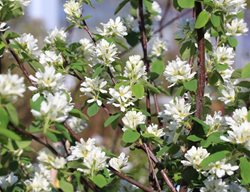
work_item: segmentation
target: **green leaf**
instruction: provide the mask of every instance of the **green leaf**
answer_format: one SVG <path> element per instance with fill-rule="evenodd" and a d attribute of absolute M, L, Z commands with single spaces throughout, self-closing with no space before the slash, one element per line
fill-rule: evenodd
<path fill-rule="evenodd" d="M 62 178 L 59 182 L 60 188 L 65 192 L 74 192 L 74 190 L 73 185 L 69 182 L 68 182 L 63 179 Z"/>
<path fill-rule="evenodd" d="M 132 90 L 133 96 L 134 96 L 138 99 L 140 99 L 144 97 L 144 86 L 142 84 L 138 83 L 132 86 Z"/>
<path fill-rule="evenodd" d="M 238 42 L 236 38 L 232 37 L 228 37 L 227 42 L 228 40 L 228 44 L 232 47 L 236 47 L 238 44 Z"/>
<path fill-rule="evenodd" d="M 205 167 L 206 167 L 211 163 L 215 163 L 213 162 L 219 161 L 225 158 L 230 155 L 230 151 L 223 150 L 225 151 L 220 151 L 212 154 L 210 155 L 201 162 L 200 166 L 204 168 Z"/>
<path fill-rule="evenodd" d="M 130 129 L 129 129 L 125 131 L 122 137 L 122 140 L 126 143 L 133 143 L 139 139 L 140 138 L 140 134 L 137 132 Z"/>
<path fill-rule="evenodd" d="M 96 102 L 92 104 L 87 110 L 88 117 L 89 116 L 91 117 L 97 114 L 100 108 Z"/>
<path fill-rule="evenodd" d="M 16 126 L 20 125 L 19 124 L 19 120 L 18 115 L 16 109 L 13 105 L 13 104 L 10 103 L 5 106 L 10 118 L 11 123 L 12 123 Z"/>
<path fill-rule="evenodd" d="M 247 159 L 246 157 L 242 157 L 241 159 L 240 157 L 240 174 L 242 178 L 242 183 L 245 184 L 249 184 L 250 182 L 250 163 Z"/>
<path fill-rule="evenodd" d="M 210 16 L 210 14 L 205 10 L 203 10 L 198 16 L 198 17 L 195 23 L 195 28 L 198 29 L 199 29 L 205 26 L 209 20 Z"/>
<path fill-rule="evenodd" d="M 20 141 L 21 139 L 21 137 L 14 132 L 10 130 L 6 129 L 0 129 L 0 135 L 4 136 L 11 139 L 16 141 Z"/>
<path fill-rule="evenodd" d="M 221 22 L 220 16 L 214 15 L 214 13 L 211 17 L 211 21 L 214 27 L 219 27 L 220 25 L 220 20 Z"/>
<path fill-rule="evenodd" d="M 35 101 L 30 100 L 30 105 L 32 110 L 33 109 L 37 111 L 39 111 L 41 106 L 41 104 L 44 100 L 44 97 L 41 96 Z"/>
<path fill-rule="evenodd" d="M 9 122 L 9 116 L 5 109 L 2 107 L 0 107 L 0 129 L 6 129 Z"/>
<path fill-rule="evenodd" d="M 91 179 L 98 187 L 102 188 L 108 184 L 107 180 L 106 179 L 103 175 L 99 174 L 98 173 L 95 177 L 94 175 L 92 179 Z"/>
<path fill-rule="evenodd" d="M 201 147 L 202 146 L 205 148 L 210 147 L 208 146 L 213 145 L 223 142 L 220 138 L 221 134 L 220 132 L 215 132 L 211 134 L 210 134 L 207 139 L 202 141 L 201 143 Z"/>
<path fill-rule="evenodd" d="M 195 0 L 179 0 L 177 1 L 180 7 L 183 8 L 193 8 L 194 6 L 194 4 Z"/>
<path fill-rule="evenodd" d="M 80 109 L 75 108 L 73 109 L 69 112 L 70 114 L 71 115 L 78 118 L 83 119 L 89 120 L 88 119 L 88 118 L 84 113 L 83 115 L 82 111 L 78 110 Z"/>
<path fill-rule="evenodd" d="M 118 114 L 115 114 L 111 116 L 105 121 L 104 126 L 105 127 L 109 126 L 109 125 L 119 118 L 121 115 L 121 113 L 116 113 Z"/>
<path fill-rule="evenodd" d="M 202 140 L 203 139 L 195 135 L 191 135 L 187 137 L 187 140 L 194 142 L 197 142 Z"/>
<path fill-rule="evenodd" d="M 130 0 L 123 0 L 117 7 L 114 14 L 116 15 L 129 1 Z"/>
<path fill-rule="evenodd" d="M 197 89 L 197 81 L 198 80 L 194 79 L 190 81 L 188 81 L 183 83 L 185 89 L 191 91 L 195 92 Z"/>
<path fill-rule="evenodd" d="M 242 69 L 241 74 L 241 78 L 250 78 L 250 63 L 246 64 Z"/>
<path fill-rule="evenodd" d="M 153 62 L 151 66 L 151 72 L 156 73 L 158 75 L 162 75 L 164 71 L 165 68 L 164 63 L 162 60 L 157 60 Z"/>

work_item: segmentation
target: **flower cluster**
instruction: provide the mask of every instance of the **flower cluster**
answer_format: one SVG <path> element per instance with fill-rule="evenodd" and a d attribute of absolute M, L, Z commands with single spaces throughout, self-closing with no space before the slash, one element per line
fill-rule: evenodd
<path fill-rule="evenodd" d="M 10 70 L 7 74 L 0 74 L 0 98 L 3 100 L 14 102 L 19 98 L 17 97 L 23 97 L 25 90 L 24 78 L 22 77 L 20 77 L 16 74 L 10 74 Z"/>
<path fill-rule="evenodd" d="M 0 176 L 0 187 L 2 190 L 6 190 L 9 186 L 10 187 L 18 181 L 18 177 L 16 176 L 15 175 L 12 171 L 10 174 L 4 176 Z"/>
<path fill-rule="evenodd" d="M 103 27 L 103 29 L 97 28 L 97 32 L 98 31 L 100 35 L 105 36 L 115 36 L 122 37 L 127 35 L 127 29 L 122 22 L 120 17 L 117 17 L 115 20 L 111 19 L 110 19 L 108 23 L 104 24 L 106 23 L 101 23 L 101 24 Z"/>
<path fill-rule="evenodd" d="M 190 63 L 189 65 L 186 61 L 182 61 L 178 56 L 177 59 L 173 61 L 169 62 L 165 69 L 164 74 L 165 77 L 167 81 L 168 81 L 172 84 L 169 86 L 173 86 L 176 84 L 180 82 L 188 81 L 192 79 L 194 77 L 195 73 L 194 71 L 192 74 Z"/>
<path fill-rule="evenodd" d="M 82 161 L 84 165 L 82 168 L 78 168 L 78 171 L 82 172 L 87 175 L 93 176 L 100 171 L 105 170 L 103 169 L 107 168 L 109 164 L 113 169 L 120 170 L 127 164 L 128 159 L 123 152 L 122 152 L 118 158 L 111 158 L 107 164 L 107 162 L 108 158 L 105 152 L 100 147 L 96 145 L 96 140 L 94 139 L 89 139 L 85 142 L 81 137 L 80 142 L 76 142 L 76 145 L 71 147 L 70 149 L 71 151 L 71 155 L 67 157 L 68 161 L 74 161 L 78 160 Z"/>
<path fill-rule="evenodd" d="M 146 79 L 146 68 L 141 58 L 141 56 L 137 55 L 132 55 L 134 56 L 130 56 L 128 62 L 127 60 L 126 65 L 124 71 L 124 76 L 128 78 L 132 84 L 136 82 L 141 79 Z"/>
<path fill-rule="evenodd" d="M 105 85 L 106 87 L 107 81 L 104 80 L 99 78 L 100 77 L 93 78 L 93 79 L 86 77 L 84 82 L 81 85 L 80 91 L 84 93 L 86 95 L 92 98 L 87 101 L 89 103 L 97 102 L 97 103 L 100 107 L 102 104 L 102 102 L 99 96 L 100 93 L 106 93 L 108 92 L 104 89 Z"/>
<path fill-rule="evenodd" d="M 134 104 L 135 99 L 132 95 L 131 87 L 129 86 L 123 86 L 123 85 L 119 87 L 118 90 L 114 88 L 109 88 L 109 93 L 111 96 L 110 100 L 109 98 L 109 103 L 112 103 L 115 107 L 119 107 L 122 112 L 126 111 L 126 110 L 129 106 L 133 106 Z"/>
<path fill-rule="evenodd" d="M 64 11 L 66 14 L 66 18 L 67 16 L 68 21 L 72 22 L 72 23 L 80 25 L 81 24 L 82 8 L 82 3 L 79 2 L 75 0 L 68 0 L 64 5 Z"/>

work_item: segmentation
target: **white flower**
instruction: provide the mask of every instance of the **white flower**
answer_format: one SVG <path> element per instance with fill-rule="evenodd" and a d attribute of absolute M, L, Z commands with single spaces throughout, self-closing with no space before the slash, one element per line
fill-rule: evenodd
<path fill-rule="evenodd" d="M 169 62 L 165 69 L 164 74 L 165 77 L 167 81 L 168 81 L 173 84 L 169 85 L 172 86 L 179 82 L 179 81 L 184 82 L 182 81 L 187 81 L 193 78 L 195 74 L 195 72 L 192 73 L 191 70 L 190 64 L 187 63 L 187 61 L 182 61 L 178 56 L 177 59 L 173 61 Z"/>
<path fill-rule="evenodd" d="M 34 36 L 33 35 L 24 33 L 25 34 L 23 34 L 19 37 L 14 39 L 12 42 L 13 43 L 17 42 L 20 45 L 27 51 L 28 51 L 28 53 L 36 55 L 38 52 L 38 48 L 37 44 L 38 40 L 34 38 Z"/>
<path fill-rule="evenodd" d="M 166 42 L 165 42 L 159 38 L 157 38 L 156 40 L 155 38 L 152 48 L 151 55 L 153 56 L 160 57 L 164 51 L 167 51 Z"/>
<path fill-rule="evenodd" d="M 223 10 L 229 14 L 232 15 L 236 14 L 244 10 L 245 9 L 247 4 L 246 5 L 246 0 L 215 0 L 213 1 L 215 5 Z"/>
<path fill-rule="evenodd" d="M 213 54 L 214 60 L 214 61 L 219 64 L 226 64 L 230 66 L 233 65 L 235 57 L 235 53 L 233 49 L 234 48 L 222 46 L 221 47 L 217 47 L 217 50 L 216 48 Z"/>
<path fill-rule="evenodd" d="M 56 28 L 52 30 L 45 39 L 44 41 L 49 44 L 52 44 L 56 42 L 57 40 L 66 41 L 67 35 L 64 31 L 65 30 L 61 29 L 60 30 Z"/>
<path fill-rule="evenodd" d="M 79 23 L 81 16 L 82 12 L 81 8 L 82 10 L 82 5 L 81 3 L 76 1 L 77 0 L 68 0 L 64 5 L 64 11 L 66 14 L 67 19 L 71 22 L 76 24 L 80 24 Z"/>
<path fill-rule="evenodd" d="M 209 178 L 204 181 L 204 183 L 205 187 L 203 187 L 199 190 L 202 192 L 228 192 L 229 186 L 223 181 L 221 180 L 223 179 L 217 179 Z"/>
<path fill-rule="evenodd" d="M 227 131 L 228 136 L 221 136 L 221 139 L 227 142 L 228 142 L 236 144 L 242 144 L 246 149 L 250 150 L 250 123 L 246 121 L 239 126 L 233 126 L 232 125 L 231 130 Z"/>
<path fill-rule="evenodd" d="M 179 123 L 186 119 L 190 114 L 193 114 L 189 111 L 191 110 L 191 105 L 190 103 L 186 103 L 184 98 L 180 97 L 175 97 L 177 98 L 172 99 L 169 103 L 164 105 L 165 110 L 161 113 L 160 112 L 160 116 L 167 119 L 168 120 L 173 120 Z"/>
<path fill-rule="evenodd" d="M 198 172 L 200 169 L 200 164 L 203 160 L 209 156 L 209 154 L 206 149 L 204 149 L 201 147 L 196 148 L 195 146 L 191 146 L 193 147 L 187 151 L 184 156 L 187 160 L 182 160 L 181 163 L 185 166 L 193 166 Z"/>
<path fill-rule="evenodd" d="M 31 75 L 29 77 L 36 86 L 31 86 L 28 88 L 32 91 L 39 90 L 39 89 L 42 90 L 46 89 L 51 91 L 56 90 L 63 89 L 64 86 L 63 85 L 64 76 L 60 73 L 56 73 L 56 71 L 54 67 L 52 66 L 45 66 L 44 71 L 39 70 L 39 71 L 35 73 L 35 76 Z"/>
<path fill-rule="evenodd" d="M 147 73 L 146 72 L 146 68 L 143 61 L 142 60 L 141 56 L 137 55 L 132 55 L 134 56 L 130 56 L 128 62 L 127 60 L 126 65 L 124 71 L 124 76 L 128 78 L 130 78 L 129 79 L 131 83 L 132 84 L 136 82 L 140 79 L 146 79 L 147 77 L 146 78 Z"/>
<path fill-rule="evenodd" d="M 162 16 L 161 17 L 162 10 L 160 6 L 157 2 L 158 1 L 153 1 L 152 6 L 152 10 L 155 12 L 156 16 L 154 17 L 156 21 L 157 21 L 161 20 Z"/>
<path fill-rule="evenodd" d="M 10 174 L 4 176 L 0 176 L 0 188 L 4 190 L 5 190 L 9 187 L 13 185 L 18 181 L 18 177 L 13 174 L 15 173 L 11 172 Z"/>
<path fill-rule="evenodd" d="M 227 66 L 229 67 L 225 70 L 219 71 L 220 74 L 223 79 L 226 83 L 230 82 L 230 79 L 234 71 L 233 67 L 231 66 Z"/>
<path fill-rule="evenodd" d="M 66 158 L 60 157 L 55 157 L 54 161 L 53 161 L 50 163 L 52 167 L 56 169 L 60 169 L 64 168 L 67 162 L 65 159 Z"/>
<path fill-rule="evenodd" d="M 157 124 L 153 124 L 149 125 L 146 129 L 146 132 L 155 136 L 155 137 L 159 137 L 159 138 L 165 135 L 165 132 L 164 134 L 163 129 L 159 129 Z"/>
<path fill-rule="evenodd" d="M 25 91 L 24 77 L 20 77 L 16 74 L 11 75 L 9 70 L 7 74 L 0 74 L 0 97 L 1 99 L 9 101 L 14 102 L 16 101 L 18 97 L 23 97 L 23 94 Z"/>
<path fill-rule="evenodd" d="M 117 17 L 115 20 L 111 19 L 110 19 L 108 23 L 104 24 L 106 23 L 101 23 L 101 24 L 103 27 L 103 29 L 97 28 L 97 32 L 98 31 L 100 35 L 105 36 L 115 36 L 122 37 L 127 35 L 127 29 L 124 25 L 123 22 L 122 22 L 120 17 Z"/>
<path fill-rule="evenodd" d="M 72 155 L 68 156 L 67 160 L 70 161 L 81 159 L 85 158 L 89 152 L 93 150 L 96 146 L 95 147 L 96 141 L 97 140 L 90 138 L 88 139 L 86 143 L 81 137 L 80 142 L 76 142 L 76 145 L 75 146 L 71 146 L 70 148 L 71 154 Z"/>
<path fill-rule="evenodd" d="M 224 87 L 223 85 L 223 89 L 221 91 L 222 97 L 217 98 L 219 99 L 219 100 L 224 102 L 225 104 L 234 103 L 236 97 L 236 93 L 234 85 L 231 83 L 227 83 Z"/>
<path fill-rule="evenodd" d="M 117 57 L 117 49 L 114 43 L 109 43 L 109 42 L 103 39 L 99 42 L 98 42 L 95 50 L 95 54 L 97 57 L 97 61 L 100 63 L 105 65 L 106 66 L 110 66 L 112 62 L 114 62 Z"/>
<path fill-rule="evenodd" d="M 205 122 L 209 127 L 209 131 L 208 135 L 214 132 L 221 130 L 225 124 L 225 120 L 223 116 L 222 115 L 221 111 L 217 112 L 215 112 L 213 116 L 209 115 L 206 116 L 206 118 Z"/>
<path fill-rule="evenodd" d="M 50 165 L 51 166 L 56 169 L 59 169 L 64 168 L 65 164 L 66 164 L 66 160 L 62 157 L 54 157 L 54 155 L 50 152 L 47 150 L 41 150 L 39 153 L 38 157 L 37 158 L 39 161 L 48 166 Z"/>
<path fill-rule="evenodd" d="M 82 169 L 80 168 L 77 170 L 84 172 L 85 174 L 93 176 L 93 175 L 99 171 L 104 169 L 107 165 L 106 163 L 107 157 L 105 153 L 100 149 L 102 148 L 96 147 L 88 153 L 87 154 L 83 161 L 84 166 L 86 166 L 87 167 Z"/>
<path fill-rule="evenodd" d="M 93 53 L 95 48 L 93 43 L 88 39 L 86 38 L 84 38 L 79 41 L 79 42 L 81 45 L 81 47 L 84 52 L 85 56 L 88 56 Z"/>
<path fill-rule="evenodd" d="M 232 182 L 231 184 L 230 182 L 229 188 L 229 192 L 248 192 L 247 189 L 234 182 Z"/>
<path fill-rule="evenodd" d="M 123 113 L 125 111 L 127 107 L 135 105 L 134 104 L 134 99 L 132 95 L 132 92 L 130 86 L 122 86 L 124 85 L 120 86 L 118 90 L 111 88 L 109 89 L 109 93 L 112 97 L 113 98 L 109 99 L 109 103 L 111 103 L 116 107 L 120 107 L 120 109 Z"/>
<path fill-rule="evenodd" d="M 37 111 L 33 109 L 31 110 L 32 114 L 36 117 L 42 117 L 48 120 L 55 122 L 62 122 L 66 120 L 68 116 L 70 111 L 73 109 L 73 105 L 70 103 L 71 99 L 72 98 L 68 98 L 69 96 L 64 93 L 58 92 L 57 91 L 54 95 L 50 93 L 49 93 L 45 95 L 45 99 L 46 100 L 42 101 L 40 111 Z"/>
<path fill-rule="evenodd" d="M 243 19 L 238 19 L 236 18 L 231 21 L 231 22 L 226 24 L 226 35 L 231 36 L 239 36 L 243 34 L 248 32 L 248 28 L 246 23 L 245 23 Z"/>
<path fill-rule="evenodd" d="M 139 29 L 136 21 L 134 17 L 130 15 L 128 15 L 125 19 L 125 24 L 127 27 L 129 29 L 135 32 L 139 32 Z"/>
<path fill-rule="evenodd" d="M 127 129 L 131 129 L 136 130 L 137 126 L 143 124 L 145 124 L 146 118 L 146 116 L 141 113 L 143 112 L 129 111 L 128 111 L 122 119 L 123 125 L 124 123 L 124 128 L 121 130 L 126 131 Z"/>
<path fill-rule="evenodd" d="M 2 22 L 0 22 L 0 32 L 3 32 L 9 29 L 10 27 L 6 24 L 8 23 Z"/>
<path fill-rule="evenodd" d="M 27 186 L 28 191 L 35 192 L 40 192 L 51 191 L 50 183 L 49 182 L 42 174 L 36 173 L 35 174 L 34 178 L 30 179 L 25 181 L 25 185 Z"/>
<path fill-rule="evenodd" d="M 84 82 L 81 85 L 80 91 L 82 92 L 86 95 L 92 98 L 87 101 L 89 103 L 98 102 L 96 103 L 100 106 L 102 105 L 102 101 L 100 100 L 99 95 L 101 93 L 107 93 L 107 92 L 104 88 L 108 82 L 103 79 L 98 78 L 100 77 L 93 78 L 93 79 L 86 77 Z"/>
<path fill-rule="evenodd" d="M 232 117 L 225 117 L 226 123 L 232 127 L 239 126 L 244 122 L 248 120 L 247 119 L 248 112 L 246 107 L 241 107 L 243 108 L 236 109 L 233 113 Z"/>
<path fill-rule="evenodd" d="M 15 2 L 16 2 L 16 1 L 20 3 L 20 5 L 24 6 L 28 6 L 31 2 L 31 0 L 11 0 L 9 1 Z"/>
<path fill-rule="evenodd" d="M 75 117 L 71 116 L 73 117 L 69 117 L 66 121 L 66 124 L 76 133 L 80 133 L 87 127 L 87 123 L 83 120 L 79 118 Z"/>
<path fill-rule="evenodd" d="M 208 173 L 212 174 L 210 175 L 215 175 L 219 178 L 221 178 L 226 175 L 226 174 L 230 176 L 234 174 L 234 170 L 235 171 L 240 167 L 238 166 L 233 166 L 229 163 L 225 163 L 225 160 L 221 160 L 223 161 L 218 161 L 214 163 L 209 164 Z"/>
<path fill-rule="evenodd" d="M 63 67 L 63 58 L 61 54 L 57 54 L 56 52 L 52 51 L 46 51 L 43 53 L 41 53 L 39 60 L 40 63 L 45 66 L 47 65 L 57 67 Z"/>
<path fill-rule="evenodd" d="M 109 162 L 109 165 L 113 168 L 118 171 L 122 171 L 120 170 L 125 167 L 127 165 L 128 161 L 128 157 L 126 157 L 125 153 L 121 153 L 118 157 L 119 158 L 111 158 Z"/>

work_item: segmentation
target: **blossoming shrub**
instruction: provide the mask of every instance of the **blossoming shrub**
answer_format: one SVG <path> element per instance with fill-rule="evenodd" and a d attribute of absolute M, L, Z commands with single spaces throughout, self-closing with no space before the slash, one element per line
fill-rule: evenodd
<path fill-rule="evenodd" d="M 11 31 L 6 22 L 22 15 L 25 8 L 31 0 L 0 0 L 1 37 L 0 44 L 0 54 L 4 57 L 9 54 L 17 61 L 14 67 L 22 70 L 23 76 L 12 73 L 13 65 L 8 66 L 8 72 L 0 76 L 0 191 L 30 191 L 34 192 L 55 191 L 71 192 L 76 191 L 159 191 L 244 192 L 250 191 L 250 117 L 249 113 L 250 75 L 249 63 L 241 69 L 234 70 L 237 37 L 249 31 L 243 19 L 246 0 L 173 0 L 173 4 L 178 11 L 185 9 L 194 9 L 194 15 L 182 23 L 175 37 L 181 50 L 174 60 L 165 62 L 164 55 L 167 50 L 166 44 L 161 38 L 154 35 L 157 31 L 153 21 L 163 21 L 161 8 L 157 1 L 149 0 L 122 0 L 115 11 L 116 15 L 126 5 L 130 6 L 131 14 L 125 18 L 117 17 L 97 26 L 95 35 L 89 29 L 82 8 L 91 5 L 91 0 L 67 0 L 63 7 L 71 26 L 65 30 L 56 28 L 44 39 L 43 47 L 39 48 L 36 39 L 30 34 L 18 34 Z M 88 121 L 100 111 L 102 108 L 108 116 L 103 123 L 103 128 L 110 126 L 118 132 L 117 137 L 121 137 L 123 149 L 120 154 L 111 149 L 105 147 L 95 138 L 82 139 L 79 135 L 88 128 Z M 30 103 L 30 110 L 33 117 L 30 124 L 20 121 L 14 104 L 22 97 L 26 91 L 32 92 L 32 97 L 24 99 Z M 72 43 L 67 42 L 68 30 L 73 27 L 83 29 L 89 37 Z M 73 99 L 69 90 L 65 85 L 67 75 L 75 77 L 81 82 L 78 93 Z M 122 52 L 127 52 L 138 44 L 142 44 L 142 55 L 130 55 L 126 60 L 122 59 Z M 140 149 L 149 165 L 138 168 L 130 159 L 142 160 L 140 154 L 132 151 Z M 213 112 L 211 106 L 214 101 L 223 103 L 223 110 Z M 32 146 L 32 141 L 42 144 L 44 148 L 37 152 Z M 85 103 L 77 103 L 75 99 L 84 96 L 88 99 Z M 134 179 L 136 169 L 140 173 L 142 169 L 148 170 L 137 176 L 138 180 Z M 158 101 L 159 97 L 166 98 L 162 107 Z M 149 40 L 153 41 L 152 47 L 148 48 Z M 31 155 L 32 151 L 36 158 Z"/>

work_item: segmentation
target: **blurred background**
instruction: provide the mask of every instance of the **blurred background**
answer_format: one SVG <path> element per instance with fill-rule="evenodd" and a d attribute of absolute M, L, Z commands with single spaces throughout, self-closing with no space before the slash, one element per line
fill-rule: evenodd
<path fill-rule="evenodd" d="M 39 45 L 41 46 L 47 33 L 56 27 L 59 28 L 66 28 L 69 24 L 66 19 L 63 9 L 64 0 L 33 0 L 26 10 L 25 16 L 10 22 L 11 29 L 19 33 L 32 33 L 39 41 Z M 111 18 L 115 18 L 114 11 L 117 6 L 122 0 L 103 0 L 95 1 L 93 0 L 93 7 L 85 5 L 83 11 L 83 16 L 91 15 L 91 18 L 87 19 L 87 23 L 91 31 L 95 32 L 97 27 L 102 22 L 106 23 Z M 110 128 L 103 128 L 103 123 L 107 116 L 102 110 L 96 116 L 90 119 L 88 128 L 84 131 L 82 136 L 86 138 L 90 136 L 94 136 L 100 138 L 107 146 L 115 144 L 113 142 L 119 143 L 119 131 L 115 131 Z M 168 50 L 165 57 L 167 61 L 175 58 L 176 54 L 178 54 L 178 48 L 174 39 L 180 20 L 192 17 L 192 13 L 190 13 L 172 23 L 162 30 L 161 35 L 162 37 L 167 43 Z M 239 68 L 250 62 L 250 32 L 248 34 L 238 38 L 239 44 L 236 49 L 237 53 L 237 59 L 236 57 L 235 67 Z M 163 15 L 162 23 L 166 23 L 179 14 L 172 6 L 172 0 L 157 0 L 162 9 Z M 27 99 L 31 97 L 30 93 L 28 90 L 24 99 L 16 104 L 18 107 L 21 118 L 28 126 L 31 121 L 32 117 L 29 111 L 30 110 Z M 68 41 L 71 42 L 78 41 L 84 37 L 88 37 L 86 33 L 82 30 L 76 29 L 71 29 Z M 74 79 L 69 79 L 69 83 L 71 87 L 73 95 L 77 95 L 77 103 L 85 100 L 78 91 L 80 82 L 79 82 Z M 141 54 L 141 48 L 140 45 L 123 56 L 124 62 L 128 55 L 137 54 Z M 248 8 L 245 14 L 245 20 L 250 28 L 250 0 L 248 0 Z M 127 6 L 118 14 L 121 16 L 127 17 L 130 8 Z M 14 62 L 11 57 L 6 57 L 2 58 L 6 64 L 6 70 L 9 65 Z M 159 28 L 161 22 L 154 22 L 155 29 Z M 19 70 L 15 72 L 21 74 Z"/>

